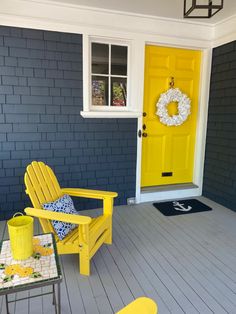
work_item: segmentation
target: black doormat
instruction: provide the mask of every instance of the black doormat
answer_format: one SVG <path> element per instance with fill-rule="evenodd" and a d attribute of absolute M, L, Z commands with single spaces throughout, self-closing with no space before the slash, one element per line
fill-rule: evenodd
<path fill-rule="evenodd" d="M 173 216 L 178 215 L 189 214 L 198 212 L 209 211 L 213 209 L 206 205 L 195 199 L 184 199 L 186 200 L 181 200 L 165 202 L 155 203 L 153 204 L 163 215 L 168 216 Z"/>

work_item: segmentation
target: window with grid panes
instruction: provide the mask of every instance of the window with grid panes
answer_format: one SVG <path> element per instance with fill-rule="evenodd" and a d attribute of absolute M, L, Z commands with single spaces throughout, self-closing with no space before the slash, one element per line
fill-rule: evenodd
<path fill-rule="evenodd" d="M 120 110 L 127 107 L 127 95 L 128 73 L 128 46 L 119 44 L 95 42 L 90 42 L 91 56 L 91 78 L 90 76 L 91 84 L 91 108 L 98 110 Z"/>

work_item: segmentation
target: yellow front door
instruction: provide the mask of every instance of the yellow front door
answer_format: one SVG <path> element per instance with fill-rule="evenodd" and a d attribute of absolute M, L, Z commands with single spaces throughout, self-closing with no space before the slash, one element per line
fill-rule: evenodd
<path fill-rule="evenodd" d="M 198 114 L 198 98 L 201 56 L 201 52 L 192 50 L 152 46 L 146 46 L 145 74 L 143 131 L 147 136 L 142 138 L 142 166 L 141 187 L 173 184 L 193 182 L 194 154 L 197 116 Z M 156 114 L 157 109 L 156 104 L 161 94 L 168 90 L 172 76 L 174 79 L 174 87 L 179 89 L 191 99 L 191 112 L 187 119 L 182 125 L 176 126 L 167 126 L 161 123 L 159 118 Z M 170 103 L 167 107 L 170 116 L 178 114 L 177 103 Z"/>

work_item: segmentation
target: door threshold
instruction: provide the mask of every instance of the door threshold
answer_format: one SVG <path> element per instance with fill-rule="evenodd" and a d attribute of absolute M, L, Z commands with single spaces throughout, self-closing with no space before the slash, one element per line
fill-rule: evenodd
<path fill-rule="evenodd" d="M 159 186 L 145 187 L 141 189 L 140 197 L 136 199 L 136 203 L 140 203 L 156 201 L 163 201 L 180 199 L 185 198 L 189 198 L 193 197 L 200 196 L 202 192 L 200 187 L 195 184 L 191 183 L 187 183 L 185 184 L 181 184 L 165 185 Z"/>
<path fill-rule="evenodd" d="M 171 191 L 175 191 L 187 189 L 191 189 L 198 188 L 198 186 L 196 184 L 192 183 L 186 183 L 184 184 L 180 184 L 162 185 L 158 186 L 144 187 L 141 188 L 141 193 L 147 193 L 158 192 Z"/>

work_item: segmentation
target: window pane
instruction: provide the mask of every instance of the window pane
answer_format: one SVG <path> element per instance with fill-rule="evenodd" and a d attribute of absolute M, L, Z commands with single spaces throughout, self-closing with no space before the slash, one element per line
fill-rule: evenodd
<path fill-rule="evenodd" d="M 111 47 L 111 74 L 114 75 L 127 75 L 127 47 L 123 46 L 119 46 L 113 45 Z"/>
<path fill-rule="evenodd" d="M 92 73 L 95 74 L 108 74 L 109 68 L 109 64 L 108 66 L 109 60 L 109 45 L 106 44 L 92 43 Z"/>
<path fill-rule="evenodd" d="M 92 76 L 92 105 L 95 106 L 108 106 L 108 77 L 94 76 Z"/>
<path fill-rule="evenodd" d="M 121 78 L 112 78 L 111 81 L 111 106 L 126 106 L 127 98 L 127 79 Z"/>

